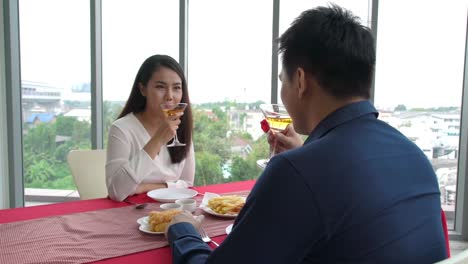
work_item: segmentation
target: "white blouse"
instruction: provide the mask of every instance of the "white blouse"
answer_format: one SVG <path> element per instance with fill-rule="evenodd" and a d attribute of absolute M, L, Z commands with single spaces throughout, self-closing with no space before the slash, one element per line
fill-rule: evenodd
<path fill-rule="evenodd" d="M 137 187 L 140 183 L 166 183 L 169 188 L 185 188 L 193 186 L 195 170 L 195 164 L 193 144 L 192 143 L 185 159 L 178 163 L 172 164 L 167 147 L 163 146 L 154 160 L 143 149 L 146 144 L 151 138 L 147 131 L 132 112 L 114 122 L 109 130 L 109 134 L 107 150 L 106 175 L 106 182 L 109 195 L 111 199 L 121 201 L 130 195 L 134 195 Z"/>

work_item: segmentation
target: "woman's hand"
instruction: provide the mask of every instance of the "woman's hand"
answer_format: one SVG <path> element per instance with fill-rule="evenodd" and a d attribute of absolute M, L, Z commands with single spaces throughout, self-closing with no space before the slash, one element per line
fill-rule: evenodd
<path fill-rule="evenodd" d="M 167 116 L 164 120 L 158 127 L 152 137 L 152 139 L 154 138 L 159 139 L 160 143 L 163 144 L 167 144 L 174 137 L 179 126 L 181 122 L 180 118 L 183 114 L 183 112 L 180 112 L 173 115 Z"/>
<path fill-rule="evenodd" d="M 181 122 L 180 118 L 183 114 L 183 112 L 180 112 L 173 115 L 165 117 L 166 118 L 162 119 L 148 143 L 147 143 L 143 149 L 147 152 L 149 156 L 153 159 L 157 156 L 160 151 L 161 147 L 166 144 L 172 139 L 173 139 L 175 135 L 179 125 Z"/>

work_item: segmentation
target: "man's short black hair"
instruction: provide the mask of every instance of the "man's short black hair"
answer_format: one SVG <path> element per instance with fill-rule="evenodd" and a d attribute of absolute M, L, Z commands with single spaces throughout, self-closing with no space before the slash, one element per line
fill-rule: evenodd
<path fill-rule="evenodd" d="M 319 7 L 305 11 L 293 22 L 291 26 L 279 39 L 279 51 L 283 56 L 283 67 L 290 77 L 298 67 L 302 67 L 306 73 L 312 74 L 325 91 L 339 99 L 344 99 L 355 96 L 362 96 L 369 99 L 375 64 L 375 49 L 373 36 L 369 29 L 359 23 L 359 19 L 350 12 L 336 5 L 328 7 Z"/>

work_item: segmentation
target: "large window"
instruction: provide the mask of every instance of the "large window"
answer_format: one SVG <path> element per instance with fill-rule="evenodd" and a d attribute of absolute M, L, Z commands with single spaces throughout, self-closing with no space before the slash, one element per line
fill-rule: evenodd
<path fill-rule="evenodd" d="M 449 220 L 449 226 L 453 227 L 453 223 L 455 207 L 460 126 L 461 99 L 463 84 L 465 41 L 468 5 L 466 1 L 460 0 L 448 3 L 444 1 L 380 1 L 379 6 L 377 57 L 375 91 L 375 103 L 380 112 L 380 118 L 397 128 L 423 150 L 432 163 L 437 175 L 441 192 L 441 202 Z"/>
<path fill-rule="evenodd" d="M 337 0 L 332 1 L 360 16 L 362 25 L 370 26 L 372 3 L 379 3 L 378 14 L 377 58 L 374 101 L 380 112 L 380 118 L 397 128 L 422 149 L 433 164 L 440 186 L 442 207 L 447 212 L 450 227 L 454 225 L 455 202 L 463 199 L 465 183 L 456 177 L 467 165 L 458 161 L 460 155 L 460 132 L 466 32 L 466 25 L 468 4 L 466 0 L 440 1 L 417 1 Z M 91 147 L 90 94 L 91 65 L 90 38 L 90 2 L 79 0 L 19 0 L 19 29 L 16 25 L 16 1 L 5 2 L 5 24 L 6 61 L 7 99 L 13 103 L 7 105 L 8 133 L 15 134 L 20 119 L 23 126 L 22 136 L 24 182 L 26 197 L 41 189 L 58 189 L 71 190 L 75 188 L 65 160 L 70 149 Z M 272 60 L 272 40 L 274 15 L 273 1 L 188 1 L 188 61 L 184 61 L 188 67 L 187 76 L 194 114 L 195 126 L 194 139 L 196 154 L 196 185 L 257 178 L 260 173 L 255 162 L 268 156 L 268 146 L 258 123 L 263 117 L 258 107 L 260 103 L 271 101 L 271 66 L 281 68 L 281 59 L 278 66 Z M 102 14 L 97 13 L 95 18 L 102 21 L 102 47 L 103 102 L 97 102 L 98 109 L 102 103 L 104 115 L 104 141 L 107 141 L 107 129 L 114 120 L 128 97 L 137 71 L 144 59 L 154 54 L 167 54 L 179 60 L 179 24 L 182 19 L 178 1 L 150 0 L 102 0 Z M 328 5 L 330 1 L 314 0 L 281 1 L 280 2 L 279 29 L 280 36 L 302 11 L 318 6 Z M 13 174 L 8 176 L 16 189 L 11 196 L 18 196 L 22 182 Z M 16 154 L 9 153 L 9 166 L 20 167 Z M 11 107 L 20 100 L 15 92 L 21 89 L 22 117 L 17 108 Z M 20 32 L 20 57 L 17 51 L 18 45 L 15 33 Z M 20 153 L 17 140 L 11 145 L 16 153 Z M 15 197 L 14 206 L 20 206 L 22 201 Z M 457 221 L 457 231 L 464 230 Z"/>
<path fill-rule="evenodd" d="M 102 6 L 103 78 L 103 92 L 104 102 L 103 106 L 104 118 L 104 141 L 107 142 L 107 131 L 120 112 L 130 93 L 137 71 L 145 59 L 152 55 L 159 54 L 166 54 L 178 60 L 179 52 L 179 1 L 151 0 L 141 0 L 137 1 L 127 0 L 103 0 Z"/>
<path fill-rule="evenodd" d="M 63 1 L 59 0 L 21 0 L 19 4 L 21 51 L 21 89 L 22 99 L 24 184 L 26 196 L 35 194 L 38 189 L 75 189 L 74 184 L 65 158 L 72 148 L 90 148 L 90 63 L 89 2 L 78 0 Z"/>
<path fill-rule="evenodd" d="M 270 102 L 271 80 L 272 16 L 273 12 L 272 1 L 226 1 L 208 0 L 206 1 L 191 1 L 189 7 L 188 50 L 188 79 L 190 95 L 194 110 L 195 128 L 194 140 L 196 156 L 196 184 L 199 185 L 256 178 L 261 172 L 256 166 L 256 159 L 267 157 L 266 139 L 263 138 L 259 123 L 263 117 L 258 107 L 260 102 Z M 207 10 L 218 10 L 213 12 Z"/>

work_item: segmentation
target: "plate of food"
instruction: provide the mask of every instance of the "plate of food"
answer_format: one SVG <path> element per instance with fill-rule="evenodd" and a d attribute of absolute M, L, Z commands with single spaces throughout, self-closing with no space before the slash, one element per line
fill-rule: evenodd
<path fill-rule="evenodd" d="M 150 227 L 147 225 L 140 225 L 139 228 L 140 231 L 148 234 L 159 235 L 163 235 L 164 233 L 163 231 L 157 232 L 151 231 Z"/>
<path fill-rule="evenodd" d="M 141 225 L 139 225 L 139 230 L 145 233 L 159 235 L 163 234 L 167 226 L 174 216 L 182 212 L 182 210 L 174 209 L 173 210 L 161 211 L 151 211 L 148 216 L 142 217 L 137 220 L 137 223 Z"/>
<path fill-rule="evenodd" d="M 149 223 L 149 216 L 144 216 L 146 217 L 142 217 L 138 219 L 137 218 L 137 223 L 141 225 L 148 225 Z"/>
<path fill-rule="evenodd" d="M 192 189 L 176 188 L 165 188 L 161 189 L 158 189 L 147 192 L 147 196 L 157 201 L 166 203 L 167 202 L 173 202 L 179 199 L 183 199 L 192 198 L 198 194 L 198 192 Z"/>
<path fill-rule="evenodd" d="M 212 215 L 225 218 L 235 218 L 243 207 L 245 203 L 245 197 L 236 195 L 224 195 L 222 196 L 218 194 L 206 192 L 200 206 L 200 208 L 205 212 Z"/>

